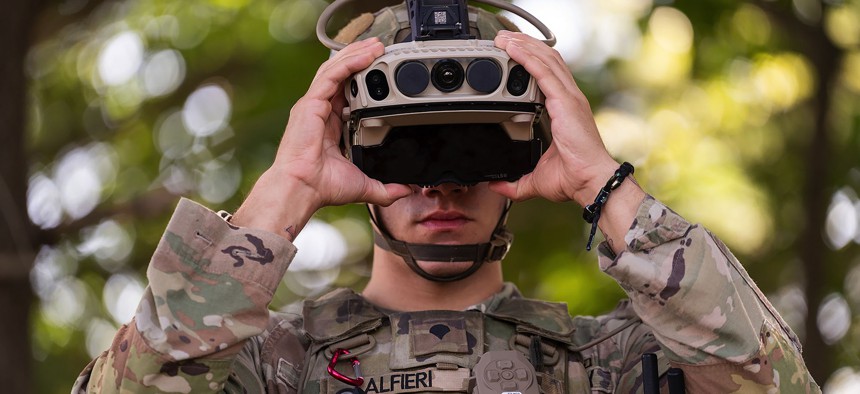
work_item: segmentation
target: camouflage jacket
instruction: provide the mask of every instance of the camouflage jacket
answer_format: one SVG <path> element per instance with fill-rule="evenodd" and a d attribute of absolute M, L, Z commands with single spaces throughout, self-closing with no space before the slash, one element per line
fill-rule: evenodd
<path fill-rule="evenodd" d="M 661 374 L 671 365 L 683 369 L 689 393 L 820 392 L 802 361 L 799 341 L 724 244 L 700 226 L 689 223 L 650 196 L 643 203 L 625 240 L 627 249 L 615 257 L 606 244 L 598 246 L 600 268 L 618 282 L 630 298 L 604 317 L 570 317 L 564 305 L 524 299 L 510 283 L 489 300 L 463 311 L 397 313 L 376 308 L 346 288 L 305 303 L 302 313 L 271 312 L 267 305 L 297 249 L 275 234 L 232 226 L 207 209 L 188 200 L 181 201 L 153 257 L 147 273 L 149 284 L 133 321 L 119 329 L 111 347 L 85 367 L 71 392 L 336 392 L 345 386 L 331 379 L 324 370 L 335 346 L 352 349 L 361 360 L 366 392 L 469 391 L 465 382 L 481 353 L 489 349 L 541 349 L 538 381 L 543 392 L 642 392 L 640 357 L 644 352 L 657 352 Z M 446 326 L 444 344 L 425 339 L 441 320 Z"/>

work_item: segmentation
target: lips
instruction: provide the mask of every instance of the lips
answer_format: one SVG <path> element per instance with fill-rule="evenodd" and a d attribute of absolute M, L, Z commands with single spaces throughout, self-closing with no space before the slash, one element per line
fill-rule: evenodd
<path fill-rule="evenodd" d="M 455 230 L 465 225 L 470 219 L 462 213 L 455 211 L 435 211 L 419 220 L 420 224 L 432 230 Z"/>

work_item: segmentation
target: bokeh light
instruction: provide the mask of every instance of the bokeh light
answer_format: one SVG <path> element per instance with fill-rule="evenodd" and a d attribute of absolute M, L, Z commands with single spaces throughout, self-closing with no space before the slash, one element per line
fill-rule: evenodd
<path fill-rule="evenodd" d="M 642 46 L 636 55 L 637 61 L 628 65 L 625 70 L 629 77 L 650 87 L 666 87 L 675 85 L 688 77 L 692 64 L 692 59 L 690 55 L 694 32 L 691 23 L 683 13 L 674 8 L 664 6 L 656 8 L 649 19 L 647 33 L 644 38 Z"/>
<path fill-rule="evenodd" d="M 758 7 L 752 4 L 742 4 L 732 17 L 732 21 L 738 35 L 748 42 L 755 45 L 764 45 L 772 38 L 772 26 L 768 15 Z"/>
<path fill-rule="evenodd" d="M 150 56 L 143 67 L 141 75 L 143 82 L 144 89 L 149 96 L 157 97 L 167 95 L 171 93 L 177 89 L 183 81 L 185 76 L 185 62 L 180 52 L 171 49 L 167 49 L 155 53 Z"/>
<path fill-rule="evenodd" d="M 823 392 L 829 394 L 855 394 L 860 392 L 860 370 L 855 370 L 850 367 L 842 367 L 835 371 L 823 387 Z"/>
<path fill-rule="evenodd" d="M 53 178 L 59 190 L 64 211 L 73 219 L 81 218 L 91 212 L 101 200 L 103 188 L 114 181 L 116 176 L 116 154 L 111 145 L 100 143 L 96 143 L 80 148 L 74 148 L 59 159 L 54 170 Z"/>
<path fill-rule="evenodd" d="M 99 318 L 95 318 L 86 325 L 85 345 L 87 350 L 88 355 L 92 358 L 98 357 L 103 351 L 111 346 L 117 327 L 104 319 Z"/>
<path fill-rule="evenodd" d="M 203 85 L 193 92 L 189 96 L 185 102 L 182 113 L 182 118 L 185 128 L 193 135 L 200 137 L 210 136 L 227 125 L 230 119 L 232 107 L 231 100 L 225 89 L 218 85 Z"/>
<path fill-rule="evenodd" d="M 670 53 L 687 53 L 691 48 L 693 40 L 693 27 L 687 16 L 675 8 L 667 7 L 659 7 L 654 10 L 649 21 L 649 29 L 655 43 L 662 49 Z"/>
<path fill-rule="evenodd" d="M 41 173 L 36 173 L 30 178 L 27 196 L 27 204 L 28 214 L 31 221 L 38 226 L 44 229 L 53 228 L 60 224 L 63 216 L 63 212 L 59 188 L 50 178 Z"/>
<path fill-rule="evenodd" d="M 124 273 L 111 275 L 105 284 L 103 290 L 103 301 L 105 306 L 116 324 L 124 324 L 130 322 L 135 313 L 138 305 L 144 293 L 144 283 L 142 279 L 135 274 Z"/>
<path fill-rule="evenodd" d="M 98 56 L 98 70 L 101 81 L 110 86 L 114 86 L 124 84 L 133 78 L 142 64 L 144 53 L 144 44 L 142 38 L 135 32 L 125 31 L 116 35 L 107 41 Z"/>
<path fill-rule="evenodd" d="M 345 239 L 335 227 L 321 220 L 311 219 L 298 235 L 293 243 L 299 251 L 288 269 L 293 272 L 316 270 L 324 270 L 336 268 L 346 256 L 348 247 Z"/>
<path fill-rule="evenodd" d="M 89 295 L 86 284 L 78 278 L 72 277 L 65 277 L 55 284 L 48 295 L 43 301 L 40 306 L 43 314 L 48 321 L 57 326 L 70 326 L 77 325 L 84 316 Z"/>
<path fill-rule="evenodd" d="M 827 218 L 825 229 L 826 238 L 833 249 L 841 249 L 853 240 L 857 234 L 860 223 L 860 213 L 857 212 L 856 207 L 858 203 L 858 197 L 851 188 L 843 188 L 834 195 L 828 210 Z"/>
<path fill-rule="evenodd" d="M 797 335 L 802 339 L 805 338 L 805 323 L 807 316 L 807 302 L 802 288 L 795 284 L 782 287 L 776 294 L 772 294 L 767 297 L 769 299 L 783 318 Z"/>
<path fill-rule="evenodd" d="M 184 125 L 181 111 L 173 111 L 160 119 L 153 130 L 156 146 L 165 158 L 174 159 L 179 159 L 189 154 L 194 142 L 194 136 L 187 131 Z"/>
<path fill-rule="evenodd" d="M 834 293 L 825 297 L 818 311 L 817 322 L 819 330 L 825 342 L 829 345 L 833 345 L 840 341 L 849 330 L 852 316 L 850 307 L 845 299 L 840 294 Z"/>
<path fill-rule="evenodd" d="M 612 59 L 631 57 L 639 49 L 641 34 L 636 22 L 651 9 L 651 0 L 589 0 L 562 2 L 550 2 L 534 0 L 515 0 L 514 4 L 526 10 L 544 23 L 556 36 L 558 41 L 555 47 L 566 61 L 576 70 L 596 70 Z M 535 37 L 543 38 L 539 31 L 534 27 L 510 13 L 502 13 L 512 19 L 522 31 Z"/>
<path fill-rule="evenodd" d="M 242 177 L 242 173 L 241 168 L 238 162 L 234 160 L 223 162 L 219 160 L 214 160 L 206 163 L 202 166 L 203 170 L 199 176 L 198 190 L 202 198 L 208 202 L 218 204 L 224 202 L 235 194 L 238 190 Z"/>
<path fill-rule="evenodd" d="M 78 252 L 83 256 L 94 256 L 100 266 L 109 272 L 115 272 L 124 267 L 131 254 L 134 244 L 134 239 L 126 230 L 126 229 L 114 220 L 106 220 L 96 226 L 84 229 L 82 232 L 82 241 L 78 248 Z"/>
<path fill-rule="evenodd" d="M 348 254 L 348 243 L 346 239 L 336 227 L 324 221 L 316 219 L 311 219 L 294 240 L 294 244 L 298 250 L 296 256 L 288 269 L 289 273 L 284 277 L 283 282 L 293 293 L 303 296 L 312 296 L 320 293 L 331 286 L 339 276 L 341 266 Z"/>
<path fill-rule="evenodd" d="M 851 48 L 860 45 L 860 16 L 852 6 L 843 4 L 835 7 L 830 8 L 826 16 L 825 30 L 834 43 L 844 48 Z"/>
<path fill-rule="evenodd" d="M 346 245 L 346 252 L 341 260 L 344 265 L 358 262 L 368 257 L 372 250 L 373 246 L 372 235 L 367 220 L 361 220 L 350 217 L 345 217 L 331 222 L 330 225 L 337 230 L 344 240 Z"/>
<path fill-rule="evenodd" d="M 30 282 L 36 294 L 40 299 L 45 300 L 49 299 L 57 283 L 65 278 L 76 274 L 78 264 L 78 260 L 61 247 L 48 246 L 46 245 L 41 247 L 35 259 L 33 268 L 30 273 Z"/>
<path fill-rule="evenodd" d="M 313 34 L 319 16 L 328 3 L 320 0 L 293 0 L 280 2 L 274 9 L 271 14 L 269 22 L 269 33 L 277 40 L 284 43 L 295 43 L 306 39 Z"/>
<path fill-rule="evenodd" d="M 169 165 L 161 169 L 158 181 L 168 191 L 175 195 L 184 195 L 190 193 L 194 187 L 194 178 L 190 172 L 186 167 L 179 165 Z"/>

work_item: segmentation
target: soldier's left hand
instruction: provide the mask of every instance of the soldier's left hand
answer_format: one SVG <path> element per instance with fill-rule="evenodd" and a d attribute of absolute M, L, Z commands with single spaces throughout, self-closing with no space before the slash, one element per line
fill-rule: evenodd
<path fill-rule="evenodd" d="M 536 80 L 546 99 L 546 109 L 551 119 L 552 143 L 537 165 L 534 171 L 515 182 L 491 182 L 490 189 L 516 201 L 539 197 L 558 202 L 574 200 L 581 205 L 589 204 L 606 181 L 620 165 L 607 152 L 601 139 L 588 101 L 575 82 L 567 65 L 558 52 L 541 41 L 526 34 L 503 31 L 494 39 L 496 46 L 505 50 L 513 60 L 522 65 Z"/>

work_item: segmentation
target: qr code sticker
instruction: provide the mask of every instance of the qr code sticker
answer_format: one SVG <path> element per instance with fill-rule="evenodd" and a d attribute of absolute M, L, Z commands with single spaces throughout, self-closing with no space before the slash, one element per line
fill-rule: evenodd
<path fill-rule="evenodd" d="M 437 24 L 447 24 L 447 13 L 443 11 L 437 11 L 435 12 L 434 13 L 434 23 Z"/>

